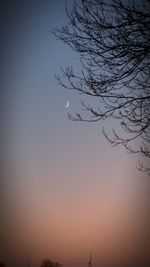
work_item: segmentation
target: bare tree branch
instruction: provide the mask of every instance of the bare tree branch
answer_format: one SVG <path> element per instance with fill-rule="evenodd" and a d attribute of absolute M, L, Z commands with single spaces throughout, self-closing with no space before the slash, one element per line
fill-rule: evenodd
<path fill-rule="evenodd" d="M 54 33 L 57 38 L 67 44 L 80 55 L 82 68 L 81 75 L 77 75 L 74 71 L 72 67 L 68 67 L 62 71 L 62 76 L 56 76 L 60 85 L 68 89 L 74 90 L 88 97 L 90 103 L 90 97 L 95 97 L 100 100 L 99 107 L 93 107 L 92 105 L 82 102 L 81 112 L 74 116 L 68 114 L 70 119 L 77 121 L 95 122 L 107 119 L 111 117 L 120 121 L 121 127 L 125 133 L 124 137 L 118 133 L 113 128 L 111 137 L 103 130 L 104 135 L 113 146 L 120 144 L 124 146 L 127 151 L 134 154 L 141 154 L 147 163 L 146 167 L 143 160 L 139 165 L 139 169 L 150 173 L 150 77 L 150 0 L 144 0 L 138 1 L 130 0 L 125 1 L 121 0 L 81 0 L 74 3 L 73 10 L 66 9 L 68 17 L 68 24 L 60 29 L 54 29 Z M 136 141 L 137 147 L 131 145 Z"/>

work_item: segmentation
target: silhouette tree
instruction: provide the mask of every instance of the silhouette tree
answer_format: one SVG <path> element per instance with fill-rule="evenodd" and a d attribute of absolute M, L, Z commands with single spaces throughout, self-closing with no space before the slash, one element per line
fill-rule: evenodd
<path fill-rule="evenodd" d="M 54 263 L 52 261 L 48 259 L 44 259 L 42 262 L 40 267 L 54 267 Z"/>
<path fill-rule="evenodd" d="M 58 262 L 55 262 L 55 263 L 48 259 L 44 259 L 41 264 L 40 267 L 60 267 L 63 265 Z"/>
<path fill-rule="evenodd" d="M 77 121 L 95 122 L 112 118 L 118 120 L 121 127 L 120 130 L 113 129 L 109 136 L 103 128 L 104 135 L 114 147 L 119 144 L 124 146 L 129 153 L 137 153 L 145 157 L 145 163 L 143 160 L 139 162 L 138 168 L 143 171 L 150 173 L 150 91 L 150 0 L 144 0 L 137 1 L 131 0 L 81 0 L 74 3 L 72 11 L 66 7 L 68 19 L 68 23 L 60 29 L 56 28 L 53 32 L 57 38 L 69 46 L 80 55 L 81 65 L 81 73 L 77 75 L 72 66 L 62 70 L 62 75 L 57 75 L 56 77 L 60 84 L 65 88 L 75 90 L 80 93 L 87 96 L 86 100 L 81 101 L 81 111 L 74 116 L 68 113 L 70 119 Z M 89 100 L 93 98 L 97 98 L 99 104 L 94 107 Z"/>

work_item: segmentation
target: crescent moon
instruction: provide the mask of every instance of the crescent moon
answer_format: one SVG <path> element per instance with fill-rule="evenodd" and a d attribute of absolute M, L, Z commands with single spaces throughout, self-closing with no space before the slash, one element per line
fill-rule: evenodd
<path fill-rule="evenodd" d="M 68 108 L 69 106 L 69 101 L 67 101 L 67 103 L 65 107 Z"/>

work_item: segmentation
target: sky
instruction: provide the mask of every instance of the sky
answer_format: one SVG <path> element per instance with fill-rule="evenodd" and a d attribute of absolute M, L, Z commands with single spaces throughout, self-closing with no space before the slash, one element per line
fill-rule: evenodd
<path fill-rule="evenodd" d="M 63 263 L 65 267 L 86 266 L 91 252 L 93 256 L 93 266 L 97 267 L 101 263 L 119 263 L 137 260 L 144 256 L 145 250 L 144 244 L 147 233 L 147 210 L 148 206 L 146 189 L 147 181 L 142 173 L 138 172 L 136 168 L 137 161 L 135 157 L 127 154 L 121 147 L 112 148 L 105 139 L 101 132 L 103 125 L 109 131 L 117 123 L 112 121 L 94 124 L 73 122 L 68 119 L 67 110 L 73 114 L 80 109 L 80 102 L 84 97 L 72 91 L 66 90 L 58 84 L 54 74 L 61 74 L 61 67 L 73 65 L 78 72 L 81 68 L 79 57 L 69 47 L 57 40 L 51 31 L 54 27 L 62 27 L 67 21 L 64 0 L 24 1 L 17 1 L 1 0 L 0 5 L 0 25 L 1 45 L 0 54 L 1 60 L 0 64 L 1 74 L 1 130 L 0 136 L 1 146 L 1 166 L 0 195 L 1 200 L 0 233 L 1 237 L 0 250 L 0 260 L 10 264 L 26 266 L 27 260 L 39 267 L 41 260 L 46 258 Z M 69 109 L 64 108 L 68 100 L 70 102 Z M 69 6 L 72 7 L 72 1 L 68 1 Z"/>

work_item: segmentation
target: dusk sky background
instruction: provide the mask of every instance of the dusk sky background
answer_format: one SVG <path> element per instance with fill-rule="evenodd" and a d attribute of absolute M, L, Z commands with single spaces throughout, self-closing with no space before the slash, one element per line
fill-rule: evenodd
<path fill-rule="evenodd" d="M 146 179 L 136 168 L 137 160 L 135 156 L 127 154 L 122 147 L 112 148 L 101 132 L 103 125 L 109 133 L 111 128 L 118 125 L 113 121 L 93 124 L 73 122 L 68 119 L 65 105 L 69 99 L 70 105 L 68 110 L 73 114 L 80 109 L 80 101 L 85 97 L 74 92 L 66 90 L 58 85 L 55 74 L 61 74 L 61 67 L 73 65 L 78 72 L 81 68 L 79 57 L 68 47 L 56 39 L 51 32 L 53 28 L 63 26 L 67 21 L 64 0 L 24 1 L 17 1 L 1 0 L 0 5 L 0 35 L 1 101 L 1 178 L 0 182 L 1 198 L 0 260 L 10 263 L 26 265 L 27 259 L 39 266 L 42 259 L 46 258 L 63 263 L 65 267 L 86 266 L 91 252 L 93 256 L 93 266 L 98 267 L 101 262 L 110 262 L 132 260 L 143 255 L 146 230 L 147 213 Z M 68 1 L 69 6 L 72 7 L 72 1 Z"/>

